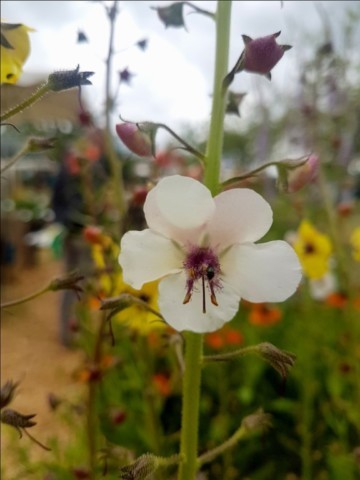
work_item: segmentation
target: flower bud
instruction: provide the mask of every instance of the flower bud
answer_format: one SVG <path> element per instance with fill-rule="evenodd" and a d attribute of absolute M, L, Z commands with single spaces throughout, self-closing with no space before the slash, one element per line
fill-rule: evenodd
<path fill-rule="evenodd" d="M 288 186 L 287 190 L 290 194 L 296 192 L 302 188 L 306 185 L 314 181 L 317 177 L 319 169 L 320 161 L 318 155 L 313 154 L 308 157 L 307 161 L 300 166 L 289 171 L 288 176 Z"/>
<path fill-rule="evenodd" d="M 158 468 L 158 464 L 157 457 L 151 454 L 144 454 L 139 457 L 135 462 L 130 465 L 125 466 L 120 469 L 120 480 L 146 480 L 150 479 L 152 475 Z"/>
<path fill-rule="evenodd" d="M 256 412 L 245 417 L 242 421 L 241 426 L 248 432 L 252 432 L 256 431 L 260 429 L 265 429 L 271 427 L 271 415 L 264 413 L 262 409 L 261 409 Z"/>
<path fill-rule="evenodd" d="M 296 357 L 294 354 L 279 349 L 272 344 L 267 342 L 264 342 L 258 345 L 258 352 L 262 358 L 270 364 L 273 368 L 279 372 L 283 379 L 286 379 L 289 369 L 294 365 Z"/>
<path fill-rule="evenodd" d="M 61 71 L 57 71 L 49 75 L 48 80 L 48 86 L 50 90 L 55 91 L 59 91 L 73 88 L 78 87 L 85 85 L 91 85 L 91 82 L 87 79 L 95 73 L 93 72 L 79 72 L 79 65 L 73 70 Z"/>
<path fill-rule="evenodd" d="M 225 78 L 223 83 L 223 87 L 226 88 L 231 84 L 234 78 L 235 74 L 243 70 L 252 73 L 257 73 L 265 76 L 271 81 L 271 74 L 270 72 L 283 56 L 284 52 L 292 48 L 290 45 L 281 45 L 277 44 L 276 39 L 280 34 L 280 31 L 271 35 L 254 39 L 246 35 L 242 35 L 245 47 L 234 67 Z"/>
<path fill-rule="evenodd" d="M 5 383 L 1 388 L 0 395 L 0 408 L 2 408 L 8 405 L 12 400 L 14 396 L 15 390 L 18 386 L 18 382 L 14 383 L 10 380 Z"/>
<path fill-rule="evenodd" d="M 240 117 L 240 107 L 244 98 L 246 95 L 246 93 L 238 93 L 231 91 L 228 92 L 228 97 L 226 109 L 226 113 L 229 114 L 234 114 Z"/>
<path fill-rule="evenodd" d="M 56 140 L 55 136 L 54 138 L 30 138 L 28 141 L 28 152 L 34 153 L 35 152 L 40 152 L 46 150 L 48 150 L 54 148 Z"/>
<path fill-rule="evenodd" d="M 116 124 L 116 132 L 120 139 L 126 146 L 130 151 L 136 154 L 141 157 L 145 157 L 152 156 L 153 152 L 153 143 L 150 135 L 145 131 L 139 128 L 136 124 L 128 123 Z"/>
<path fill-rule="evenodd" d="M 126 68 L 118 72 L 119 74 L 119 81 L 128 84 L 126 85 L 130 85 L 132 78 L 134 75 L 127 67 Z"/>
<path fill-rule="evenodd" d="M 84 279 L 84 276 L 77 273 L 77 272 L 73 272 L 69 274 L 62 277 L 57 278 L 51 281 L 49 288 L 49 290 L 53 291 L 64 290 L 73 290 L 79 298 L 79 294 L 84 290 L 78 284 L 78 282 Z"/>
<path fill-rule="evenodd" d="M 186 2 L 179 2 L 163 7 L 152 7 L 155 11 L 156 9 L 159 19 L 162 21 L 166 28 L 170 26 L 175 27 L 185 27 L 183 11 L 184 3 Z"/>
<path fill-rule="evenodd" d="M 32 421 L 32 419 L 37 414 L 23 415 L 14 410 L 10 409 L 6 409 L 1 412 L 1 423 L 10 425 L 17 429 L 21 439 L 22 435 L 21 428 L 28 428 L 36 425 L 36 422 Z"/>
<path fill-rule="evenodd" d="M 244 54 L 242 68 L 246 71 L 265 75 L 271 80 L 271 76 L 270 72 L 283 56 L 285 51 L 286 51 L 293 47 L 286 45 L 281 45 L 277 44 L 276 39 L 280 34 L 281 32 L 276 33 L 268 36 L 255 39 L 254 40 L 245 35 L 242 36 L 245 44 Z"/>

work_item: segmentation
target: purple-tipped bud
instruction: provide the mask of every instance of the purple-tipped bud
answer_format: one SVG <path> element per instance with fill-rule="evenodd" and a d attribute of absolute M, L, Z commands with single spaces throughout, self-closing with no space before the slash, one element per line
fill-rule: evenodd
<path fill-rule="evenodd" d="M 130 151 L 136 154 L 141 157 L 145 157 L 152 156 L 153 151 L 152 148 L 152 143 L 150 135 L 146 132 L 140 129 L 136 124 L 129 123 L 116 124 L 116 132 L 120 139 L 126 146 Z"/>
<path fill-rule="evenodd" d="M 318 174 L 320 162 L 318 155 L 313 154 L 308 157 L 306 162 L 297 168 L 291 170 L 288 174 L 288 192 L 292 193 L 296 192 L 302 188 L 306 185 L 316 180 Z"/>
<path fill-rule="evenodd" d="M 254 39 L 246 35 L 242 35 L 245 47 L 238 60 L 232 70 L 228 73 L 223 82 L 223 88 L 226 89 L 232 82 L 236 73 L 244 71 L 265 75 L 271 81 L 271 74 L 270 72 L 282 57 L 284 52 L 292 48 L 290 45 L 281 45 L 277 44 L 276 39 L 280 34 L 280 31 L 271 35 Z"/>
<path fill-rule="evenodd" d="M 245 44 L 244 54 L 242 66 L 245 71 L 261 74 L 269 77 L 270 72 L 283 56 L 285 51 L 290 49 L 292 46 L 277 44 L 276 39 L 280 34 L 280 32 L 264 37 L 261 37 L 254 40 L 245 35 L 242 36 Z"/>

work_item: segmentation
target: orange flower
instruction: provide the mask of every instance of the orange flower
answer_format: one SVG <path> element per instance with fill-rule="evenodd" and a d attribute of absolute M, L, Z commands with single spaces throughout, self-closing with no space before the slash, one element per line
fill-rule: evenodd
<path fill-rule="evenodd" d="M 238 345 L 242 343 L 243 343 L 244 339 L 242 334 L 238 331 L 237 330 L 229 328 L 225 330 L 224 334 L 225 340 L 228 345 Z"/>
<path fill-rule="evenodd" d="M 249 320 L 253 325 L 264 326 L 268 326 L 273 325 L 277 323 L 281 320 L 282 316 L 282 312 L 279 308 L 270 306 L 264 303 L 254 304 L 251 311 L 249 315 Z"/>
<path fill-rule="evenodd" d="M 205 340 L 208 346 L 209 346 L 213 349 L 220 349 L 224 346 L 225 342 L 223 337 L 218 330 L 217 332 L 213 332 L 206 335 Z"/>
<path fill-rule="evenodd" d="M 158 374 L 153 375 L 153 381 L 157 391 L 161 395 L 165 397 L 169 395 L 171 392 L 170 380 L 168 375 L 162 373 L 158 373 Z"/>
<path fill-rule="evenodd" d="M 98 364 L 90 364 L 86 365 L 75 373 L 75 378 L 78 382 L 83 383 L 92 382 L 96 382 L 100 381 L 106 371 L 114 366 L 118 363 L 119 359 L 112 355 L 107 354 L 103 356 L 100 360 Z"/>
<path fill-rule="evenodd" d="M 341 309 L 346 307 L 346 306 L 348 302 L 348 298 L 346 294 L 339 292 L 334 292 L 327 297 L 325 302 L 328 306 Z"/>
<path fill-rule="evenodd" d="M 227 345 L 238 345 L 243 343 L 243 336 L 239 331 L 225 326 L 225 327 L 218 331 L 207 334 L 205 338 L 205 341 L 208 346 L 213 349 L 216 350 L 220 349 Z"/>

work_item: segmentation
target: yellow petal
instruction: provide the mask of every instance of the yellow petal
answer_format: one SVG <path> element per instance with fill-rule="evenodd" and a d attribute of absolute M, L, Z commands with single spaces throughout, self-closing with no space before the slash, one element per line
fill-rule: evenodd
<path fill-rule="evenodd" d="M 1 83 L 16 83 L 22 72 L 22 67 L 26 60 L 30 52 L 30 41 L 28 33 L 30 31 L 34 31 L 33 29 L 22 24 L 15 24 L 1 23 L 1 31 L 2 39 L 5 38 L 5 42 L 13 48 L 8 48 L 1 43 L 1 65 L 0 63 L 1 77 L 0 79 Z"/>

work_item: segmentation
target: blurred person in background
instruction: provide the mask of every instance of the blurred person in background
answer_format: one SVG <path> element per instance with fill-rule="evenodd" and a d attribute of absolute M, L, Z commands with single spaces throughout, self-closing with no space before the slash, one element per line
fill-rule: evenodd
<path fill-rule="evenodd" d="M 62 155 L 59 172 L 55 180 L 52 199 L 52 208 L 55 214 L 55 220 L 65 228 L 62 237 L 62 247 L 65 270 L 67 274 L 75 270 L 80 274 L 86 276 L 90 274 L 94 268 L 92 260 L 90 247 L 84 238 L 83 233 L 84 227 L 96 223 L 103 210 L 103 195 L 104 187 L 108 178 L 103 155 L 102 132 L 93 128 L 66 145 Z M 60 342 L 67 347 L 72 346 L 77 324 L 75 313 L 75 309 L 77 298 L 75 292 L 71 290 L 64 290 L 61 301 L 60 314 Z"/>

